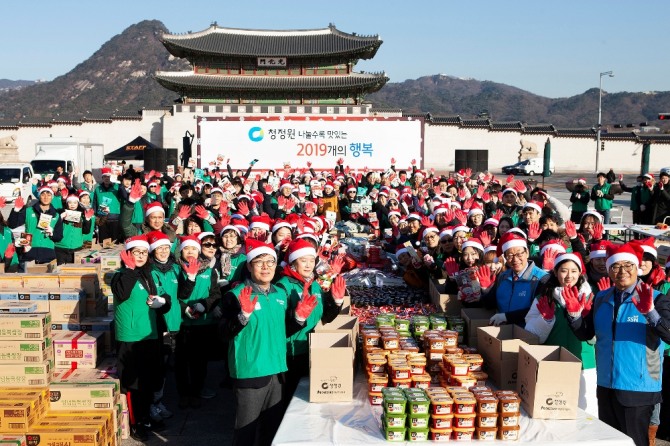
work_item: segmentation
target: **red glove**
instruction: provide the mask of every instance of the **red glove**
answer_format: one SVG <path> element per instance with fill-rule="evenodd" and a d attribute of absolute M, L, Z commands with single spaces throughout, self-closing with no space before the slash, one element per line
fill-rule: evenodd
<path fill-rule="evenodd" d="M 228 214 L 229 207 L 228 202 L 222 200 L 219 206 L 219 214 L 220 216 L 224 216 Z"/>
<path fill-rule="evenodd" d="M 459 272 L 459 266 L 455 259 L 452 257 L 448 257 L 445 261 L 443 265 L 443 268 L 447 273 L 450 277 L 452 277 Z"/>
<path fill-rule="evenodd" d="M 129 251 L 125 250 L 122 250 L 120 254 L 121 259 L 126 268 L 131 269 L 135 269 L 136 265 L 134 257 Z"/>
<path fill-rule="evenodd" d="M 391 158 L 391 165 L 395 165 L 396 161 L 395 158 Z"/>
<path fill-rule="evenodd" d="M 580 317 L 584 308 L 583 302 L 580 302 L 578 288 L 575 286 L 572 287 L 564 287 L 562 290 L 562 295 L 564 299 L 565 303 L 565 307 L 568 313 L 571 317 L 576 318 Z"/>
<path fill-rule="evenodd" d="M 654 309 L 653 296 L 653 289 L 651 286 L 644 283 L 640 283 L 636 288 L 636 291 L 639 298 L 633 297 L 632 300 L 633 303 L 640 313 L 645 315 Z"/>
<path fill-rule="evenodd" d="M 649 275 L 649 281 L 652 287 L 653 287 L 666 280 L 666 276 L 665 271 L 662 267 L 654 267 Z"/>
<path fill-rule="evenodd" d="M 484 230 L 479 234 L 479 238 L 482 243 L 483 247 L 488 247 L 491 243 L 491 238 L 488 232 L 489 231 Z"/>
<path fill-rule="evenodd" d="M 482 289 L 488 289 L 493 283 L 495 279 L 495 275 L 491 271 L 490 267 L 486 266 L 482 266 L 477 269 L 475 274 L 477 279 L 479 282 Z"/>
<path fill-rule="evenodd" d="M 483 184 L 478 186 L 477 191 L 476 193 L 477 197 L 482 198 L 483 195 L 486 189 L 484 185 Z"/>
<path fill-rule="evenodd" d="M 336 304 L 341 305 L 344 299 L 346 288 L 345 280 L 342 276 L 338 276 L 333 283 L 331 287 L 331 293 L 334 300 Z"/>
<path fill-rule="evenodd" d="M 4 257 L 7 259 L 11 259 L 15 253 L 16 251 L 14 244 L 9 243 L 4 253 Z"/>
<path fill-rule="evenodd" d="M 547 296 L 542 296 L 537 302 L 537 308 L 540 313 L 545 321 L 550 321 L 554 319 L 555 311 L 555 304 L 552 299 L 551 303 Z"/>
<path fill-rule="evenodd" d="M 188 264 L 187 262 L 182 263 L 182 268 L 187 275 L 190 280 L 194 280 L 196 275 L 198 272 L 200 265 L 200 263 L 197 258 L 193 258 L 188 260 Z"/>
<path fill-rule="evenodd" d="M 195 205 L 195 214 L 200 218 L 204 220 L 205 220 L 209 219 L 210 215 L 206 208 L 205 207 L 201 205 L 197 205 L 196 207 Z"/>
<path fill-rule="evenodd" d="M 295 316 L 298 322 L 304 322 L 309 316 L 316 307 L 318 303 L 317 297 L 314 295 L 309 295 L 305 298 L 305 294 L 303 291 L 303 297 L 298 303 L 295 310 Z"/>
<path fill-rule="evenodd" d="M 295 200 L 294 200 L 291 198 L 290 198 L 286 200 L 286 212 L 289 213 L 293 210 L 296 204 Z"/>
<path fill-rule="evenodd" d="M 527 233 L 529 241 L 533 241 L 537 239 L 543 231 L 541 230 L 538 222 L 534 222 L 536 223 L 531 223 L 528 227 Z"/>
<path fill-rule="evenodd" d="M 278 246 L 281 252 L 286 252 L 286 251 L 292 240 L 291 237 L 286 237 L 280 242 Z"/>
<path fill-rule="evenodd" d="M 569 220 L 565 222 L 565 231 L 567 236 L 571 239 L 573 239 L 577 237 L 577 232 L 575 223 Z"/>
<path fill-rule="evenodd" d="M 20 196 L 18 197 L 17 197 L 14 203 L 14 209 L 17 211 L 19 211 L 24 207 L 25 203 L 22 197 Z"/>
<path fill-rule="evenodd" d="M 594 299 L 586 297 L 583 301 L 584 308 L 582 311 L 582 317 L 585 317 L 590 311 L 592 307 Z"/>
<path fill-rule="evenodd" d="M 253 301 L 251 299 L 252 289 L 250 286 L 246 286 L 241 290 L 238 298 L 240 303 L 241 310 L 246 319 L 249 319 L 255 308 L 258 299 L 258 295 Z"/>
<path fill-rule="evenodd" d="M 472 207 L 474 203 L 475 199 L 475 197 L 471 196 L 470 198 L 466 200 L 463 204 L 463 209 L 466 210 L 470 210 Z"/>
<path fill-rule="evenodd" d="M 264 185 L 264 189 L 267 194 L 271 194 L 273 191 L 272 185 L 269 184 L 269 183 Z"/>
<path fill-rule="evenodd" d="M 94 210 L 91 208 L 85 210 L 85 217 L 88 221 L 89 220 L 94 216 Z"/>
<path fill-rule="evenodd" d="M 460 188 L 458 191 L 458 196 L 461 201 L 465 200 L 467 194 L 465 189 L 464 188 Z"/>
<path fill-rule="evenodd" d="M 552 248 L 548 248 L 545 252 L 543 256 L 543 269 L 547 271 L 551 271 L 554 266 L 556 257 L 561 253 L 556 249 Z"/>
<path fill-rule="evenodd" d="M 457 220 L 462 224 L 460 225 L 465 225 L 467 221 L 467 215 L 464 211 L 459 209 L 455 211 L 455 216 Z"/>
<path fill-rule="evenodd" d="M 491 200 L 491 196 L 488 192 L 484 192 L 482 195 L 482 199 L 485 203 L 489 203 Z"/>
<path fill-rule="evenodd" d="M 0 197 L 0 209 L 4 208 L 6 205 L 6 199 L 4 197 Z"/>
<path fill-rule="evenodd" d="M 425 227 L 431 226 L 432 224 L 432 222 L 428 216 L 422 216 L 421 220 L 421 224 Z"/>
<path fill-rule="evenodd" d="M 129 201 L 133 203 L 134 203 L 141 199 L 142 196 L 140 180 L 136 179 L 131 187 L 131 189 L 129 193 Z"/>
<path fill-rule="evenodd" d="M 593 230 L 592 237 L 597 240 L 601 240 L 603 236 L 604 227 L 601 223 L 597 223 L 593 226 Z"/>
<path fill-rule="evenodd" d="M 513 175 L 509 175 L 506 180 L 506 184 L 509 185 L 513 183 L 514 181 L 514 175 L 512 174 Z"/>
<path fill-rule="evenodd" d="M 516 180 L 514 183 L 514 189 L 518 192 L 523 194 L 524 193 L 528 190 L 527 189 L 524 183 L 520 180 Z"/>
<path fill-rule="evenodd" d="M 344 160 L 343 158 L 339 158 L 337 161 L 337 164 L 341 166 L 342 165 L 344 164 Z"/>
<path fill-rule="evenodd" d="M 316 200 L 317 206 L 322 207 L 324 206 L 324 202 L 323 198 L 319 198 Z"/>
<path fill-rule="evenodd" d="M 188 218 L 191 214 L 191 210 L 190 206 L 186 205 L 181 205 L 178 210 L 178 212 L 177 217 L 182 220 L 184 220 Z"/>
<path fill-rule="evenodd" d="M 451 222 L 455 217 L 454 211 L 452 209 L 448 209 L 445 213 L 444 211 L 444 217 L 446 222 Z"/>
<path fill-rule="evenodd" d="M 67 188 L 65 187 L 60 190 L 60 194 L 63 199 L 66 199 L 68 195 L 69 192 Z"/>
<path fill-rule="evenodd" d="M 285 209 L 286 205 L 287 199 L 286 197 L 282 195 L 277 198 L 277 203 L 279 208 L 281 209 Z"/>
<path fill-rule="evenodd" d="M 330 264 L 330 267 L 331 271 L 335 274 L 340 274 L 344 265 L 344 254 L 338 254 Z"/>
<path fill-rule="evenodd" d="M 466 168 L 465 170 L 465 174 L 466 178 L 470 179 L 472 175 L 472 169 L 470 168 Z"/>
<path fill-rule="evenodd" d="M 244 202 L 238 202 L 237 207 L 238 212 L 242 215 L 246 217 L 249 213 L 249 209 L 248 205 Z"/>
<path fill-rule="evenodd" d="M 612 285 L 611 279 L 609 277 L 605 276 L 600 279 L 597 284 L 598 286 L 599 291 L 602 291 L 610 288 Z"/>
<path fill-rule="evenodd" d="M 411 161 L 411 165 L 414 166 L 416 165 L 416 159 L 412 159 Z"/>

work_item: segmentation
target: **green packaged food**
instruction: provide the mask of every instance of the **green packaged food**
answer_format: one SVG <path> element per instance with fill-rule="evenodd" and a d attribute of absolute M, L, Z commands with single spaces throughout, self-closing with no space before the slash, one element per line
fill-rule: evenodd
<path fill-rule="evenodd" d="M 416 428 L 410 427 L 407 433 L 407 437 L 410 442 L 415 441 L 429 441 L 429 428 Z"/>
<path fill-rule="evenodd" d="M 407 419 L 408 427 L 413 428 L 423 428 L 428 429 L 429 427 L 430 415 L 427 413 L 423 414 L 409 414 Z"/>
<path fill-rule="evenodd" d="M 384 428 L 384 435 L 386 440 L 389 441 L 404 442 L 405 440 L 407 428 L 403 427 L 395 427 L 393 428 Z"/>
<path fill-rule="evenodd" d="M 391 414 L 400 414 L 405 413 L 406 405 L 407 402 L 403 394 L 397 394 L 385 393 L 384 396 L 384 402 L 383 404 L 385 412 Z"/>

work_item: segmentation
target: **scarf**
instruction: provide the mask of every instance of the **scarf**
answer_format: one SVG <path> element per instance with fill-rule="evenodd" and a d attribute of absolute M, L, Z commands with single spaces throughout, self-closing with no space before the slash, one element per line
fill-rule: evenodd
<path fill-rule="evenodd" d="M 308 283 L 306 279 L 302 276 L 289 265 L 288 264 L 284 266 L 283 271 L 283 275 L 287 277 L 292 278 L 298 281 L 304 285 Z M 310 279 L 310 283 L 312 280 L 314 279 Z"/>

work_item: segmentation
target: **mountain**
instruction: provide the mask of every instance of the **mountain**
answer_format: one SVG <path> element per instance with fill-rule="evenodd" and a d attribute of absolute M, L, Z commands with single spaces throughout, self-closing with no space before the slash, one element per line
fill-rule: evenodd
<path fill-rule="evenodd" d="M 13 90 L 22 88 L 36 83 L 36 81 L 24 80 L 18 80 L 0 79 L 0 92 Z"/>
<path fill-rule="evenodd" d="M 177 98 L 175 93 L 161 87 L 151 76 L 157 70 L 181 71 L 190 69 L 188 62 L 171 56 L 159 41 L 161 34 L 168 31 L 161 21 L 147 20 L 131 26 L 105 43 L 94 54 L 67 73 L 51 81 L 25 85 L 26 81 L 14 81 L 0 80 L 0 117 L 7 121 L 18 121 L 24 116 L 39 118 L 63 117 L 80 117 L 88 113 L 104 113 L 108 116 L 117 110 L 134 112 L 144 107 L 170 106 Z M 598 89 L 591 89 L 581 94 L 566 98 L 553 99 L 540 96 L 515 87 L 495 82 L 461 78 L 440 74 L 397 83 L 389 83 L 379 91 L 366 97 L 377 108 L 400 108 L 405 113 L 430 113 L 434 116 L 457 114 L 464 118 L 471 118 L 484 113 L 495 121 L 520 121 L 532 124 L 551 123 L 558 127 L 592 127 L 597 121 Z M 609 94 L 603 91 L 603 123 L 627 125 L 648 122 L 653 125 L 662 124 L 657 119 L 657 113 L 670 111 L 670 92 L 634 93 L 625 92 Z M 2 90 L 8 86 L 18 86 L 22 88 Z M 669 129 L 670 123 L 663 122 L 665 131 Z"/>

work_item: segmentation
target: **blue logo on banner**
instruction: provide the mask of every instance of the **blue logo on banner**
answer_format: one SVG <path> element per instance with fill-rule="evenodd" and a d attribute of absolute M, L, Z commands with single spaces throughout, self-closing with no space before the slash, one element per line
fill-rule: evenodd
<path fill-rule="evenodd" d="M 250 140 L 254 142 L 258 142 L 261 141 L 264 137 L 264 131 L 259 127 L 253 127 L 249 129 L 248 135 Z"/>

